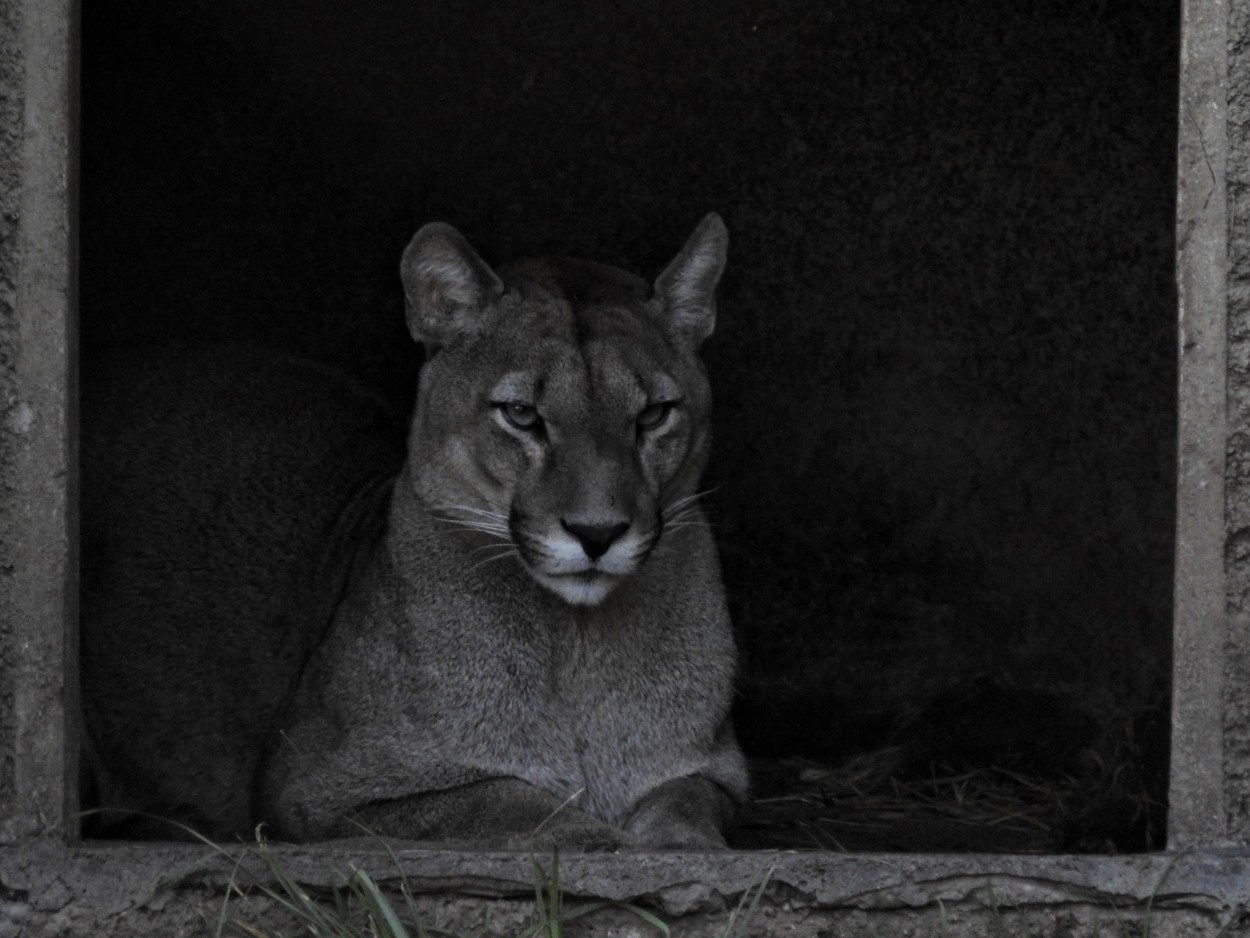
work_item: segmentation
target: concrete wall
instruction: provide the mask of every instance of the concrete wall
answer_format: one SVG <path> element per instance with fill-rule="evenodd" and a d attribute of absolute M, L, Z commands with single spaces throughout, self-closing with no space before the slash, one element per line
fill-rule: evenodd
<path fill-rule="evenodd" d="M 72 163 L 70 152 L 74 111 L 73 5 L 67 0 L 12 0 L 0 8 L 0 213 L 0 501 L 0 843 L 36 833 L 61 832 L 65 812 L 76 810 L 76 793 L 72 791 L 73 761 L 65 741 L 65 715 L 73 697 L 73 681 L 66 682 L 76 589 L 71 533 L 73 395 L 70 387 L 74 281 L 72 226 Z"/>
<path fill-rule="evenodd" d="M 1229 428 L 1225 477 L 1226 494 L 1227 658 L 1224 674 L 1224 769 L 1226 777 L 1228 837 L 1238 843 L 1250 842 L 1250 4 L 1237 0 L 1230 4 L 1227 91 L 1227 202 L 1229 218 L 1227 301 L 1227 416 Z"/>
<path fill-rule="evenodd" d="M 1174 847 L 1223 841 L 1226 834 L 1222 710 L 1223 665 L 1225 634 L 1224 515 L 1224 477 L 1228 432 L 1225 418 L 1227 219 L 1224 180 L 1226 162 L 1227 6 L 1219 1 L 1186 4 L 1179 101 L 1177 266 L 1179 311 L 1178 354 L 1180 361 L 1176 567 L 1171 785 L 1169 839 Z"/>
<path fill-rule="evenodd" d="M 17 311 L 15 288 L 18 278 L 18 260 L 14 247 L 18 232 L 18 199 L 20 172 L 22 59 L 17 38 L 20 4 L 6 0 L 0 7 L 0 104 L 0 254 L 0 350 L 0 384 L 5 390 L 2 406 L 6 417 L 13 406 L 8 402 L 15 393 L 13 359 L 16 341 Z M 9 628 L 6 624 L 0 634 L 4 641 L 0 653 L 0 803 L 7 817 L 11 815 L 15 797 L 13 746 L 13 664 L 9 647 Z M 0 584 L 0 607 L 3 623 L 13 621 L 12 573 L 5 572 Z M 0 471 L 7 480 L 13 472 L 13 435 L 6 431 L 0 440 Z M 12 538 L 6 535 L 0 542 L 0 569 L 11 571 L 15 552 Z M 11 514 L 7 498 L 0 508 L 0 518 L 8 529 Z"/>
<path fill-rule="evenodd" d="M 679 924 L 678 934 L 718 934 L 733 903 L 772 869 L 761 915 L 771 929 L 814 927 L 828 934 L 966 933 L 991 934 L 1232 934 L 1250 926 L 1250 853 L 1243 849 L 1250 824 L 1250 608 L 1250 470 L 1244 436 L 1250 409 L 1250 186 L 1246 102 L 1250 87 L 1250 0 L 1191 0 L 1185 7 L 1178 240 L 1181 290 L 1181 451 L 1171 844 L 1184 854 L 1129 858 L 780 856 L 744 854 L 697 857 L 569 857 L 564 884 L 571 893 L 645 902 Z M 0 936 L 193 933 L 217 907 L 230 876 L 228 864 L 206 847 L 65 846 L 65 822 L 76 803 L 65 716 L 73 713 L 73 330 L 72 171 L 73 5 L 65 0 L 0 0 L 0 536 L 0 865 Z M 450 854 L 350 855 L 342 851 L 296 851 L 282 856 L 303 881 L 328 887 L 342 882 L 350 862 L 388 868 L 392 886 L 402 870 L 420 892 L 460 903 L 472 917 L 494 902 L 501 916 L 491 933 L 508 933 L 528 914 L 518 898 L 529 888 L 529 859 Z M 631 933 L 619 917 L 598 932 Z"/>

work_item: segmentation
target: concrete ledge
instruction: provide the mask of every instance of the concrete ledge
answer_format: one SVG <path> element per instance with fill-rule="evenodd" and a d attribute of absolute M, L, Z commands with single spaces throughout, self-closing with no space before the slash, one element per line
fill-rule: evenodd
<path fill-rule="evenodd" d="M 805 852 L 570 854 L 559 859 L 560 879 L 567 903 L 593 897 L 652 909 L 679 934 L 720 934 L 741 897 L 767 880 L 758 915 L 768 922 L 766 933 L 817 925 L 827 934 L 911 935 L 920 921 L 932 922 L 921 934 L 943 934 L 942 929 L 960 923 L 959 934 L 1104 934 L 1198 935 L 1235 934 L 1250 923 L 1250 849 L 1134 856 L 850 855 Z M 198 930 L 220 913 L 230 883 L 275 882 L 255 848 L 141 844 L 66 847 L 40 840 L 0 852 L 0 936 L 175 934 Z M 387 891 L 409 890 L 428 927 L 449 928 L 463 934 L 514 934 L 534 908 L 535 863 L 549 873 L 551 857 L 445 851 L 272 847 L 271 856 L 303 886 L 314 892 L 342 887 L 354 869 L 364 869 Z M 577 923 L 590 934 L 646 934 L 642 921 L 619 907 Z M 278 911 L 251 897 L 243 903 L 250 921 L 272 921 Z"/>

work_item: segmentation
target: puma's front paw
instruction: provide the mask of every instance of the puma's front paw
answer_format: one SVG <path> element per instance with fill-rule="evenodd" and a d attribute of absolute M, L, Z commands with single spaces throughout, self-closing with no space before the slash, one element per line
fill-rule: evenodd
<path fill-rule="evenodd" d="M 707 779 L 696 777 L 686 777 L 669 781 L 651 792 L 639 802 L 625 824 L 625 829 L 646 847 L 662 849 L 725 849 L 727 845 L 723 832 L 733 815 L 733 802 L 719 786 Z"/>

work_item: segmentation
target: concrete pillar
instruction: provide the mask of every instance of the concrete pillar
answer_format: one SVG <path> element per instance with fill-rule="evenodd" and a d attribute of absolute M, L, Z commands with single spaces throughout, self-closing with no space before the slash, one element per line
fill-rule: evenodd
<path fill-rule="evenodd" d="M 0 0 L 0 237 L 0 844 L 65 829 L 66 818 L 77 809 L 74 754 L 65 729 L 76 686 L 74 640 L 76 595 L 73 487 L 74 478 L 73 307 L 75 294 L 72 155 L 76 86 L 74 41 L 76 8 L 72 0 Z"/>
<path fill-rule="evenodd" d="M 1228 71 L 1225 89 L 1227 158 L 1225 176 L 1228 211 L 1227 294 L 1227 461 L 1224 475 L 1226 512 L 1224 536 L 1227 624 L 1223 678 L 1223 767 L 1225 776 L 1227 838 L 1236 844 L 1250 843 L 1250 1 L 1231 0 L 1227 20 Z"/>
<path fill-rule="evenodd" d="M 1221 765 L 1225 613 L 1224 540 L 1224 480 L 1227 427 L 1225 416 L 1227 220 L 1224 178 L 1226 154 L 1226 59 L 1227 11 L 1224 0 L 1188 0 L 1184 8 L 1179 101 L 1177 239 L 1179 317 L 1178 503 L 1174 621 L 1173 744 L 1168 841 L 1175 848 L 1225 840 L 1224 771 Z"/>

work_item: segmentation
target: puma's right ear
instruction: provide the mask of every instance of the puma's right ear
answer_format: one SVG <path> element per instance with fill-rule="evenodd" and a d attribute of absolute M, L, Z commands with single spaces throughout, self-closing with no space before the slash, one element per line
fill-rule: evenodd
<path fill-rule="evenodd" d="M 401 276 L 407 303 L 407 321 L 410 333 L 418 341 L 433 347 L 441 346 L 457 335 L 473 331 L 480 321 L 482 312 L 504 292 L 503 282 L 474 251 L 460 233 L 450 225 L 436 222 L 427 224 L 416 233 L 405 250 L 401 262 Z"/>

